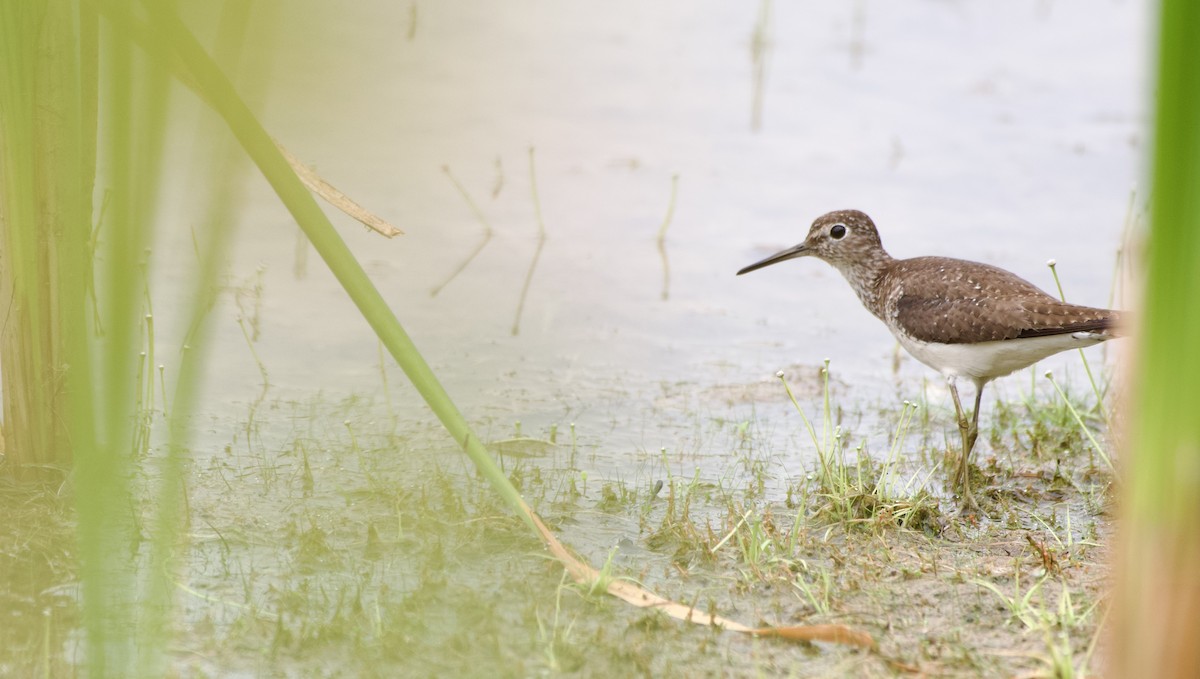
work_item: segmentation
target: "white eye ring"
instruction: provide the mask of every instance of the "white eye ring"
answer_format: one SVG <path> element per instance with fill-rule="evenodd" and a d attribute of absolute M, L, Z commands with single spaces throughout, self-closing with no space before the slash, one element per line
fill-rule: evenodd
<path fill-rule="evenodd" d="M 832 239 L 836 240 L 840 240 L 846 236 L 848 232 L 848 229 L 846 225 L 842 223 L 835 223 L 830 227 L 829 234 Z"/>

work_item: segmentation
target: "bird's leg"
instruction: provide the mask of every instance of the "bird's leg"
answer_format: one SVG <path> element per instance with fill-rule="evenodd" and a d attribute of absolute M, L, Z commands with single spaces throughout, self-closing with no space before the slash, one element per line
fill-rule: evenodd
<path fill-rule="evenodd" d="M 977 382 L 976 389 L 976 393 L 969 435 L 969 445 L 972 451 L 978 435 L 978 426 L 983 384 Z"/>
<path fill-rule="evenodd" d="M 955 377 L 949 376 L 947 382 L 955 407 L 957 423 L 960 431 L 962 446 L 962 452 L 955 478 L 955 484 L 962 496 L 963 509 L 973 509 L 978 511 L 978 506 L 972 495 L 969 480 L 969 459 L 978 434 L 977 426 L 979 406 L 982 386 L 977 389 L 975 405 L 975 411 L 969 422 L 963 410 L 956 386 Z"/>

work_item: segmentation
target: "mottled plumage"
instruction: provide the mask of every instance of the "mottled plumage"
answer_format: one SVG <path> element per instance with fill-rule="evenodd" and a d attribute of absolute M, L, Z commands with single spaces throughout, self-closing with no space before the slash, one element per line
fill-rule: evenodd
<path fill-rule="evenodd" d="M 1028 366 L 1045 357 L 1064 350 L 1088 346 L 1115 336 L 1119 312 L 1065 303 L 1010 272 L 990 265 L 945 257 L 924 257 L 896 260 L 885 251 L 874 223 L 866 214 L 855 210 L 829 212 L 815 220 L 804 242 L 741 269 L 739 275 L 785 260 L 807 256 L 819 258 L 840 270 L 866 308 L 883 321 L 910 354 L 946 376 L 955 405 L 963 440 L 963 453 L 956 479 L 966 505 L 975 506 L 968 482 L 968 460 L 975 441 L 982 388 L 988 381 Z M 958 377 L 970 378 L 977 388 L 974 412 L 969 423 L 961 406 L 954 380 Z"/>
<path fill-rule="evenodd" d="M 1108 310 L 1069 304 L 1051 296 L 1010 272 L 982 263 L 939 257 L 921 257 L 893 261 L 876 283 L 878 290 L 885 291 L 883 308 L 870 309 L 884 321 L 921 341 L 952 344 L 1014 339 L 1067 333 L 1105 331 L 1113 326 L 1115 314 Z"/>

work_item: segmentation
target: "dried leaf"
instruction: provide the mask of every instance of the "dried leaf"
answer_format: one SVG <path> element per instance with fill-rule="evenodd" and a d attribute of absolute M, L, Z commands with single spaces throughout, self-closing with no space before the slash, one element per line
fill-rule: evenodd
<path fill-rule="evenodd" d="M 317 173 L 293 155 L 278 141 L 274 140 L 277 148 L 288 162 L 306 188 L 313 192 L 331 205 L 369 228 L 386 237 L 391 238 L 397 235 L 402 235 L 403 231 L 366 209 L 320 177 Z"/>
<path fill-rule="evenodd" d="M 607 593 L 637 607 L 658 609 L 671 617 L 679 620 L 762 637 L 776 637 L 793 641 L 818 641 L 858 646 L 869 649 L 875 646 L 873 638 L 866 632 L 842 625 L 817 625 L 778 627 L 751 627 L 717 615 L 696 610 L 694 606 L 689 606 L 663 598 L 629 581 L 614 579 L 607 583 Z M 593 583 L 601 576 L 599 572 L 573 555 L 556 537 L 527 505 L 523 505 L 524 510 L 535 525 L 548 548 L 562 563 L 577 583 Z"/>

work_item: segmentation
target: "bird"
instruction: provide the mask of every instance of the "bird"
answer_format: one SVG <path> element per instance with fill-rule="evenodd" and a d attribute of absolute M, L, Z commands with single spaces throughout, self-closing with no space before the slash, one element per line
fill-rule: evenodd
<path fill-rule="evenodd" d="M 969 459 L 977 438 L 980 406 L 984 385 L 1059 352 L 1090 346 L 1120 336 L 1121 311 L 1071 304 L 1050 295 L 1015 274 L 1001 268 L 979 262 L 936 256 L 895 259 L 884 250 L 877 227 L 868 215 L 858 210 L 837 210 L 816 218 L 803 242 L 739 269 L 738 276 L 784 261 L 812 256 L 833 266 L 842 274 L 866 309 L 882 321 L 909 354 L 944 376 L 953 402 L 963 447 L 953 482 L 962 499 L 962 509 L 980 511 L 969 484 Z M 974 407 L 968 419 L 956 388 L 959 379 L 969 380 L 975 387 Z"/>

